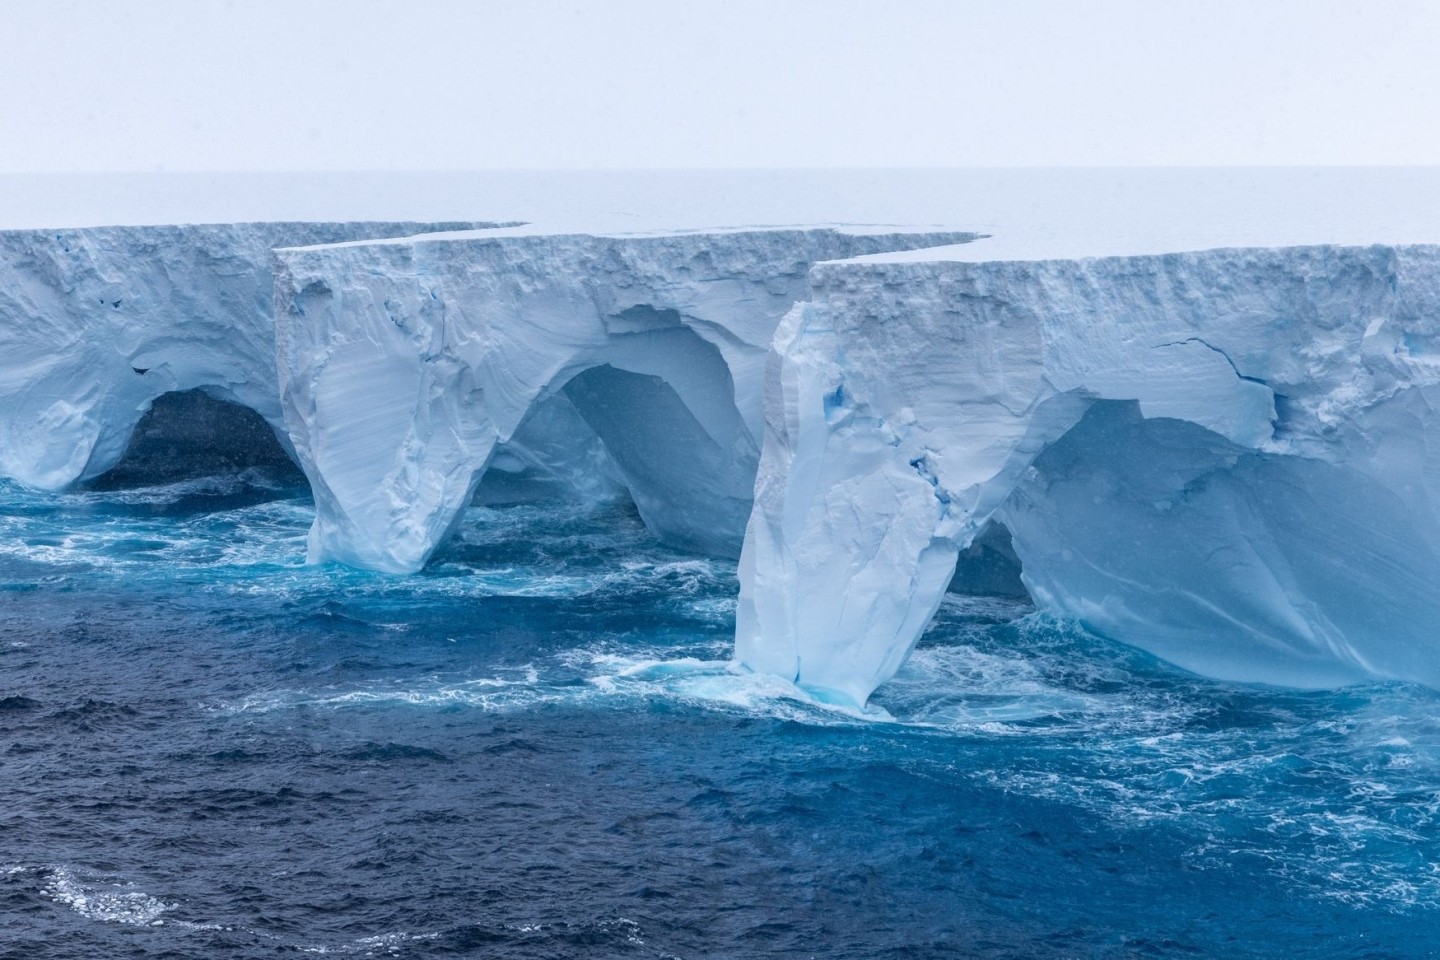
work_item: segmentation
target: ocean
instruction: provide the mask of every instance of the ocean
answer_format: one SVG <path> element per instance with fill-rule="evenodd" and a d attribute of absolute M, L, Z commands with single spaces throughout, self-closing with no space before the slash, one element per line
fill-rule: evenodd
<path fill-rule="evenodd" d="M 233 473 L 45 495 L 0 480 L 0 958 L 496 957 L 813 958 L 1428 957 L 1440 954 L 1440 693 L 1397 683 L 1304 693 L 1203 680 L 1008 599 L 950 595 L 908 666 L 861 711 L 838 709 L 729 663 L 737 585 L 734 562 L 678 554 L 652 539 L 629 504 L 550 501 L 471 507 L 459 532 L 421 575 L 398 577 L 303 563 L 312 501 L 299 474 L 274 464 Z"/>

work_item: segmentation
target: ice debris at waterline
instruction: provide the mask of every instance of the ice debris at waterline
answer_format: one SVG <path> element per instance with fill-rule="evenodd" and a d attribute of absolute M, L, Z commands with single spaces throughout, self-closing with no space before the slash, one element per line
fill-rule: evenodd
<path fill-rule="evenodd" d="M 797 683 L 821 699 L 859 705 L 903 663 L 950 585 L 1029 597 L 1042 609 L 1211 677 L 1313 688 L 1387 677 L 1439 686 L 1440 561 L 1434 397 L 1439 368 L 1440 252 L 1430 246 L 1290 247 L 1048 260 L 988 260 L 979 233 L 811 227 L 628 234 L 405 223 L 136 227 L 0 233 L 0 473 L 42 490 L 173 478 L 162 461 L 206 447 L 213 462 L 239 470 L 298 462 L 316 499 L 307 557 L 392 573 L 415 573 L 445 544 L 467 506 L 559 495 L 590 503 L 630 499 L 651 533 L 689 553 L 740 557 L 737 661 Z"/>

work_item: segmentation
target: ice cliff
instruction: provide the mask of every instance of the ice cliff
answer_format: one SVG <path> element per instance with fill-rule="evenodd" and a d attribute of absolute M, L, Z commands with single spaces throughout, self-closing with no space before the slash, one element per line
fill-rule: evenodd
<path fill-rule="evenodd" d="M 1440 687 L 1440 426 L 1440 248 L 1420 245 L 1239 247 L 1123 256 L 987 257 L 975 234 L 814 228 L 579 234 L 477 224 L 270 224 L 0 232 L 0 474 L 48 490 L 98 478 L 116 465 L 151 407 L 188 431 L 227 432 L 223 409 L 189 416 L 182 400 L 194 390 L 255 410 L 310 481 L 317 507 L 308 556 L 388 572 L 418 571 L 477 495 L 491 503 L 559 492 L 589 498 L 628 495 L 655 534 L 690 551 L 741 556 L 736 659 L 836 700 L 860 704 L 904 663 L 958 571 L 1006 592 L 1022 589 L 993 559 L 1016 565 L 1036 606 L 1208 676 L 1303 687 L 1394 677 Z M 167 456 L 163 435 L 147 457 Z"/>
<path fill-rule="evenodd" d="M 276 246 L 414 234 L 418 231 L 487 226 L 475 223 L 253 223 L 0 231 L 0 474 L 42 489 L 57 489 L 101 475 L 120 460 L 138 422 L 156 398 L 166 393 L 198 389 L 257 411 L 284 437 L 275 367 L 271 250 Z"/>
<path fill-rule="evenodd" d="M 668 541 L 705 553 L 736 555 L 750 511 L 761 430 L 766 359 L 773 332 L 792 305 L 809 294 L 809 267 L 814 261 L 969 240 L 968 233 L 892 233 L 816 228 L 615 235 L 507 231 L 419 236 L 401 240 L 334 244 L 277 250 L 276 308 L 280 388 L 289 435 L 315 493 L 317 514 L 308 555 L 390 573 L 417 571 L 444 539 L 502 444 L 524 437 L 543 419 L 550 441 L 522 444 L 556 474 L 584 474 L 597 438 L 648 526 Z"/>
<path fill-rule="evenodd" d="M 939 253 L 819 264 L 811 271 L 811 295 L 788 314 L 775 335 L 763 452 L 742 559 L 736 654 L 741 661 L 843 701 L 861 703 L 902 664 L 937 609 L 961 550 L 993 520 L 1008 528 L 1036 605 L 1208 676 L 1300 686 L 1324 686 L 1378 676 L 1440 685 L 1440 521 L 1440 420 L 1432 410 L 1440 396 L 1440 246 L 1294 247 L 1090 259 L 983 262 L 982 240 L 961 258 Z"/>

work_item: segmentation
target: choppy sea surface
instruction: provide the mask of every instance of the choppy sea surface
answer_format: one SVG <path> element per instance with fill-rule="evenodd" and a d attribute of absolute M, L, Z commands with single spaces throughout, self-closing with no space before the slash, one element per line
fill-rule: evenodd
<path fill-rule="evenodd" d="M 1307 694 L 1201 680 L 1009 601 L 951 596 L 909 664 L 864 713 L 826 707 L 779 682 L 739 672 L 728 663 L 736 587 L 734 563 L 679 555 L 653 542 L 630 509 L 555 502 L 470 509 L 459 535 L 422 575 L 405 578 L 302 565 L 311 505 L 302 481 L 259 471 L 126 490 L 39 496 L 0 482 L 0 958 L 259 957 L 1150 957 L 1427 957 L 1440 955 L 1440 694 L 1399 683 Z"/>

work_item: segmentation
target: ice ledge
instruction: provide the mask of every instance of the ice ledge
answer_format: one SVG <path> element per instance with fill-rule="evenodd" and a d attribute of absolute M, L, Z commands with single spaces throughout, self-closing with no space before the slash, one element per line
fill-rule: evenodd
<path fill-rule="evenodd" d="M 927 248 L 945 250 L 970 243 L 987 235 L 967 230 L 897 224 L 818 223 L 741 225 L 735 226 L 652 228 L 628 230 L 611 227 L 586 228 L 573 223 L 560 224 L 523 222 L 476 229 L 439 230 L 400 236 L 365 238 L 332 243 L 300 244 L 283 248 L 288 255 L 309 250 L 333 251 L 339 249 L 379 246 L 412 246 L 477 241 L 545 239 L 579 242 L 587 238 L 620 241 L 658 240 L 680 238 L 714 238 L 744 235 L 822 232 L 838 236 L 861 238 L 906 237 L 921 239 Z"/>
<path fill-rule="evenodd" d="M 1031 592 L 1043 608 L 1212 676 L 1310 687 L 1385 676 L 1440 685 L 1435 624 L 1440 623 L 1440 436 L 1432 410 L 1440 362 L 1440 247 L 1419 245 L 1216 250 L 1135 257 L 972 262 L 932 250 L 816 264 L 810 299 L 796 305 L 777 330 L 767 396 L 765 441 L 742 559 L 736 654 L 742 662 L 861 704 L 902 663 L 934 614 L 960 550 L 992 518 L 1008 525 Z"/>

